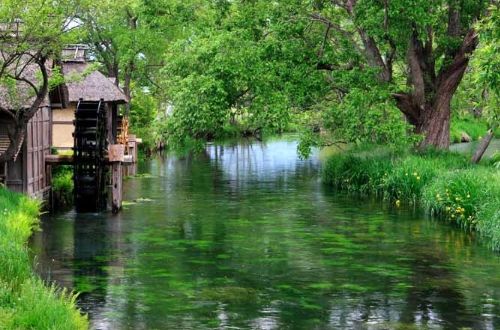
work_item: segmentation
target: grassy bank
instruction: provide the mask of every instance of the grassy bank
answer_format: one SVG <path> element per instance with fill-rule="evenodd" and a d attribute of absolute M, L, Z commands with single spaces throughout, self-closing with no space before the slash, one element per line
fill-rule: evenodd
<path fill-rule="evenodd" d="M 458 225 L 465 230 L 475 230 L 493 250 L 500 250 L 500 170 L 488 164 L 471 166 L 467 156 L 446 152 L 429 152 L 421 154 L 415 154 L 405 151 L 392 151 L 382 148 L 373 147 L 368 149 L 356 149 L 332 156 L 326 161 L 323 171 L 323 178 L 326 183 L 339 189 L 351 192 L 376 195 L 398 206 L 403 203 L 420 204 L 434 216 L 445 221 Z"/>
<path fill-rule="evenodd" d="M 461 116 L 463 117 L 453 118 L 452 120 L 450 130 L 450 139 L 452 143 L 458 143 L 462 142 L 462 136 L 464 133 L 471 138 L 472 141 L 476 141 L 482 139 L 487 133 L 489 127 L 486 120 L 479 118 L 475 118 L 471 116 Z M 500 139 L 500 130 L 495 131 L 495 137 Z"/>
<path fill-rule="evenodd" d="M 53 286 L 49 287 L 33 273 L 26 244 L 33 231 L 38 225 L 39 203 L 25 197 L 0 188 L 0 329 L 88 329 L 87 317 L 81 316 L 75 305 L 75 296 Z"/>

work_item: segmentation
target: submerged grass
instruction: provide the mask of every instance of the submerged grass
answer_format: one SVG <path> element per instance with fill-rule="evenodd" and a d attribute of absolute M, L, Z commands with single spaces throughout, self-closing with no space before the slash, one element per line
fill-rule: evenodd
<path fill-rule="evenodd" d="M 43 281 L 33 274 L 31 267 L 26 243 L 34 230 L 38 228 L 39 203 L 26 197 L 8 191 L 0 187 L 0 323 L 0 329 L 88 329 L 87 317 L 82 316 L 77 309 L 75 303 L 75 295 L 58 289 L 54 286 L 47 287 Z"/>
<path fill-rule="evenodd" d="M 398 205 L 402 203 L 421 204 L 434 216 L 460 226 L 466 230 L 476 230 L 494 250 L 500 250 L 500 172 L 494 166 L 471 165 L 467 157 L 456 153 L 433 151 L 417 154 L 410 153 L 406 151 L 391 151 L 378 147 L 370 150 L 365 147 L 363 150 L 355 149 L 329 158 L 324 165 L 323 172 L 324 182 L 338 189 L 356 193 L 376 195 Z"/>

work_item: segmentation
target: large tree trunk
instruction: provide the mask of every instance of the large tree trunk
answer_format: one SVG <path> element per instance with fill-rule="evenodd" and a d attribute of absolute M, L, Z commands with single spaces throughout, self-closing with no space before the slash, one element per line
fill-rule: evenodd
<path fill-rule="evenodd" d="M 397 106 L 403 113 L 408 121 L 414 128 L 414 133 L 423 135 L 423 139 L 419 147 L 424 149 L 430 146 L 441 149 L 448 149 L 450 142 L 450 125 L 451 113 L 450 102 L 453 95 L 450 91 L 436 96 L 436 100 L 427 104 L 420 105 L 415 99 L 414 95 L 410 94 L 395 94 Z"/>
<path fill-rule="evenodd" d="M 15 123 L 14 127 L 9 130 L 9 134 L 10 144 L 6 151 L 0 155 L 0 163 L 7 162 L 11 160 L 16 160 L 18 155 L 21 150 L 25 138 L 26 132 L 26 124 L 19 123 Z"/>
<path fill-rule="evenodd" d="M 123 90 L 128 100 L 128 101 L 125 105 L 125 115 L 129 117 L 131 106 L 130 104 L 132 97 L 131 85 L 132 81 L 132 74 L 134 70 L 135 66 L 132 60 L 127 65 L 124 76 L 124 85 Z"/>
<path fill-rule="evenodd" d="M 441 149 L 448 149 L 450 142 L 450 119 L 451 115 L 450 106 L 452 98 L 461 82 L 469 61 L 469 55 L 477 45 L 477 35 L 471 29 L 464 38 L 462 45 L 450 60 L 450 64 L 442 67 L 438 75 L 435 74 L 435 66 L 432 52 L 431 37 L 425 45 L 420 41 L 416 33 L 411 38 L 408 49 L 409 84 L 412 88 L 411 93 L 400 93 L 394 95 L 398 107 L 415 129 L 415 133 L 425 136 L 419 148 L 435 147 Z"/>
<path fill-rule="evenodd" d="M 418 129 L 417 133 L 424 135 L 424 138 L 420 145 L 421 148 L 426 148 L 430 146 L 442 149 L 448 149 L 450 142 L 450 116 L 451 118 L 450 104 L 448 103 L 434 106 L 432 110 L 424 114 L 422 119 L 423 123 Z"/>

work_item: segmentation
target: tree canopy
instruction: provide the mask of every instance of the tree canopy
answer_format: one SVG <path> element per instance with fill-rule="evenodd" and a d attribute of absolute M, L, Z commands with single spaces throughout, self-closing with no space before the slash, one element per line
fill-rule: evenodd
<path fill-rule="evenodd" d="M 366 140 L 377 142 L 412 139 L 409 129 L 421 137 L 421 146 L 433 146 L 447 148 L 449 144 L 450 102 L 464 75 L 470 57 L 479 42 L 475 24 L 487 11 L 489 1 L 427 1 L 377 0 L 299 1 L 273 2 L 257 1 L 220 1 L 209 8 L 211 14 L 204 17 L 203 24 L 195 27 L 191 36 L 178 42 L 168 49 L 162 80 L 166 97 L 174 104 L 175 108 L 169 131 L 172 140 L 213 137 L 233 117 L 249 121 L 254 128 L 267 127 L 281 128 L 294 112 L 308 112 L 309 126 L 328 130 L 341 141 Z"/>
<path fill-rule="evenodd" d="M 284 131 L 292 124 L 302 127 L 303 139 L 300 152 L 306 155 L 310 145 L 343 142 L 405 143 L 447 148 L 450 142 L 451 102 L 465 75 L 469 71 L 467 80 L 482 88 L 481 92 L 467 91 L 479 100 L 478 94 L 486 95 L 485 113 L 493 124 L 498 118 L 497 93 L 498 4 L 485 0 L 291 0 L 287 1 L 241 0 L 156 0 L 103 0 L 98 3 L 88 0 L 60 0 L 50 3 L 34 0 L 22 3 L 8 0 L 0 5 L 0 21 L 8 22 L 23 21 L 24 37 L 14 42 L 2 39 L 3 49 L 41 55 L 40 60 L 57 56 L 63 44 L 70 42 L 90 44 L 94 58 L 100 62 L 105 73 L 116 78 L 116 82 L 132 100 L 130 108 L 125 110 L 137 127 L 147 134 L 150 125 L 173 148 L 223 136 L 226 132 L 237 129 L 245 134 L 260 134 L 261 130 Z M 468 62 L 481 42 L 471 70 Z M 145 117 L 156 124 L 145 125 Z M 2 83 L 9 79 L 3 73 Z"/>

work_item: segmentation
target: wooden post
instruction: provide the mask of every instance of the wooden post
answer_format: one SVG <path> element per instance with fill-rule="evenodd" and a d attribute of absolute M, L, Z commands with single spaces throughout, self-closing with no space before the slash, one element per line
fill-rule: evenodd
<path fill-rule="evenodd" d="M 112 175 L 112 203 L 111 208 L 113 213 L 117 213 L 121 210 L 122 206 L 122 193 L 123 171 L 123 167 L 124 155 L 125 149 L 123 145 L 117 144 L 119 145 L 110 145 L 108 150 L 109 162 L 111 163 Z"/>
<path fill-rule="evenodd" d="M 116 214 L 121 210 L 122 206 L 122 179 L 123 181 L 122 164 L 119 162 L 113 162 L 112 165 L 112 212 Z"/>
<path fill-rule="evenodd" d="M 133 163 L 128 169 L 129 175 L 133 175 L 132 176 L 137 174 L 137 149 L 136 136 L 134 135 L 129 135 L 128 138 L 128 146 L 129 154 L 132 155 Z"/>

